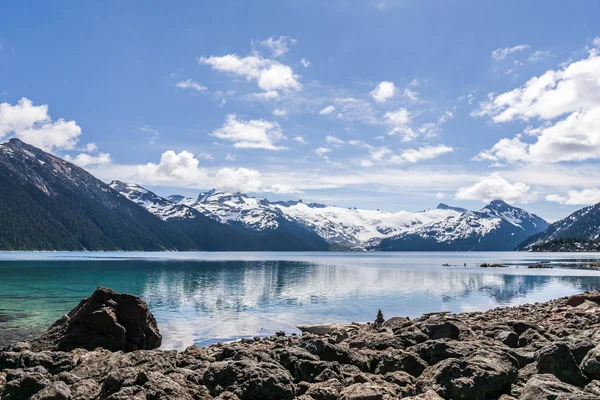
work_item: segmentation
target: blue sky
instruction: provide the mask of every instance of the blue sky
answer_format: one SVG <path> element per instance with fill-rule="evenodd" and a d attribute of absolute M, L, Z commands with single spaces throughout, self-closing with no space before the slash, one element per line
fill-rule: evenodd
<path fill-rule="evenodd" d="M 598 1 L 558 4 L 539 1 L 502 2 L 390 0 L 386 1 L 287 1 L 247 2 L 180 2 L 176 6 L 162 2 L 3 2 L 0 11 L 0 139 L 19 137 L 85 167 L 103 180 L 119 179 L 138 182 L 164 195 L 176 193 L 192 195 L 203 189 L 239 190 L 274 199 L 299 198 L 343 206 L 414 211 L 435 206 L 439 201 L 477 209 L 493 198 L 500 198 L 555 220 L 584 205 L 600 201 L 600 81 Z"/>

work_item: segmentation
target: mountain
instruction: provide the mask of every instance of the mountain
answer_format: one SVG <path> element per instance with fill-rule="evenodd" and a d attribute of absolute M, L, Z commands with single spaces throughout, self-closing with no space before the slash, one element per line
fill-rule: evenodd
<path fill-rule="evenodd" d="M 164 198 L 138 185 L 118 181 L 114 181 L 109 185 L 124 196 L 188 235 L 201 249 L 229 251 L 304 251 L 329 250 L 329 243 L 313 231 L 293 220 L 288 219 L 276 210 L 268 210 L 260 207 L 261 199 L 252 198 L 245 195 L 213 191 L 202 193 L 195 199 L 184 198 L 183 196 L 174 195 Z"/>
<path fill-rule="evenodd" d="M 600 238 L 600 203 L 583 208 L 574 212 L 567 217 L 551 224 L 546 230 L 531 237 L 526 240 L 518 246 L 518 250 L 531 250 L 538 251 L 563 249 L 566 251 L 586 251 L 584 250 L 597 251 Z"/>
<path fill-rule="evenodd" d="M 6 143 L 0 144 L 0 203 L 2 207 L 0 214 L 0 249 L 7 250 L 192 250 L 199 248 L 190 238 L 178 229 L 164 224 L 162 220 L 138 205 L 129 201 L 81 168 L 16 139 L 12 139 Z"/>
<path fill-rule="evenodd" d="M 530 236 L 545 230 L 549 226 L 546 221 L 535 215 L 510 205 L 500 200 L 495 200 L 478 211 L 466 211 L 420 227 L 416 229 L 383 240 L 377 245 L 370 247 L 374 249 L 388 251 L 436 251 L 440 250 L 455 251 L 506 251 L 515 249 L 517 245 Z"/>

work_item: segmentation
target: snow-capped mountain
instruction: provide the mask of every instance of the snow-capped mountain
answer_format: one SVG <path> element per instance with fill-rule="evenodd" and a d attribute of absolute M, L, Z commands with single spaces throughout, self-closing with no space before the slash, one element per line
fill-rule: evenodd
<path fill-rule="evenodd" d="M 567 217 L 553 223 L 544 231 L 529 238 L 519 245 L 519 250 L 544 250 L 548 247 L 552 247 L 552 243 L 564 239 L 580 239 L 592 242 L 587 244 L 583 247 L 594 246 L 589 248 L 595 251 L 595 245 L 600 239 L 600 203 L 585 207 L 574 212 Z"/>
<path fill-rule="evenodd" d="M 234 194 L 213 190 L 205 192 L 194 198 L 185 198 L 175 195 L 165 199 L 135 185 L 121 184 L 120 188 L 114 187 L 127 197 L 164 219 L 168 219 L 170 215 L 182 215 L 181 207 L 194 210 L 222 224 L 238 226 L 254 232 L 270 232 L 286 226 L 300 226 L 316 234 L 336 248 L 395 250 L 511 250 L 529 236 L 547 229 L 547 223 L 542 219 L 519 208 L 513 207 L 502 201 L 494 201 L 477 212 L 441 204 L 436 208 L 419 212 L 370 210 L 339 207 L 301 201 L 272 202 L 262 198 L 252 197 L 239 193 Z"/>
<path fill-rule="evenodd" d="M 196 198 L 186 198 L 177 194 L 164 198 L 138 185 L 118 181 L 114 181 L 109 185 L 128 199 L 136 203 L 165 221 L 181 229 L 204 249 L 217 250 L 294 250 L 298 251 L 325 250 L 329 248 L 328 242 L 311 230 L 294 220 L 288 218 L 276 209 L 268 207 L 268 202 L 263 199 L 250 197 L 239 193 L 231 194 L 214 190 L 201 194 Z"/>
<path fill-rule="evenodd" d="M 466 211 L 458 215 L 451 216 L 408 232 L 389 238 L 383 239 L 379 245 L 373 247 L 374 249 L 394 251 L 423 250 L 433 251 L 438 250 L 472 251 L 513 250 L 525 239 L 548 228 L 548 223 L 536 215 L 510 205 L 500 200 L 495 200 L 478 211 Z"/>

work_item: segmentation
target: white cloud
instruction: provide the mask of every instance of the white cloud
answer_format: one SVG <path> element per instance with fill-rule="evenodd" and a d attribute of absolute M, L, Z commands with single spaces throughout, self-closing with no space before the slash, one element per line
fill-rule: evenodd
<path fill-rule="evenodd" d="M 530 48 L 530 46 L 526 44 L 520 44 L 522 45 L 517 45 L 513 47 L 508 48 L 499 48 L 494 50 L 491 54 L 493 59 L 498 60 L 502 60 L 506 58 L 507 56 L 516 52 L 521 52 L 526 50 Z"/>
<path fill-rule="evenodd" d="M 198 159 L 207 160 L 213 160 L 214 158 L 211 153 L 203 152 L 202 153 L 198 153 L 197 156 Z"/>
<path fill-rule="evenodd" d="M 110 154 L 106 153 L 100 153 L 96 155 L 92 155 L 84 153 L 81 153 L 74 157 L 67 155 L 63 158 L 67 161 L 77 165 L 83 168 L 90 166 L 105 166 L 111 164 L 112 160 Z"/>
<path fill-rule="evenodd" d="M 263 120 L 238 120 L 235 114 L 229 114 L 225 122 L 222 127 L 209 134 L 220 139 L 230 141 L 234 143 L 234 147 L 239 148 L 278 150 L 286 149 L 286 147 L 276 145 L 277 142 L 285 138 L 279 125 L 275 122 L 271 122 Z"/>
<path fill-rule="evenodd" d="M 439 117 L 437 121 L 433 122 L 425 123 L 419 127 L 418 132 L 427 139 L 435 138 L 439 136 L 442 130 L 442 125 L 446 123 L 446 122 L 454 117 L 454 113 L 450 111 L 447 111 Z"/>
<path fill-rule="evenodd" d="M 261 101 L 270 100 L 274 100 L 279 98 L 279 93 L 276 91 L 265 91 L 267 92 L 252 93 L 248 95 L 248 98 L 252 100 L 257 100 Z"/>
<path fill-rule="evenodd" d="M 385 102 L 395 96 L 397 90 L 393 82 L 385 81 L 381 81 L 374 90 L 370 92 L 371 97 L 377 102 Z"/>
<path fill-rule="evenodd" d="M 336 144 L 343 144 L 344 142 L 344 141 L 334 136 L 327 136 L 325 139 L 325 140 L 327 143 Z"/>
<path fill-rule="evenodd" d="M 229 153 L 227 153 L 225 159 L 227 161 L 235 161 L 236 159 L 236 158 L 235 154 Z"/>
<path fill-rule="evenodd" d="M 84 146 L 77 149 L 80 151 L 91 153 L 97 152 L 98 151 L 98 147 L 96 143 L 89 143 Z"/>
<path fill-rule="evenodd" d="M 159 131 L 146 126 L 147 127 L 141 127 L 139 130 L 150 135 L 148 142 L 150 144 L 154 144 L 159 137 L 160 135 Z"/>
<path fill-rule="evenodd" d="M 384 116 L 386 124 L 390 126 L 391 130 L 387 133 L 391 135 L 399 133 L 403 136 L 403 141 L 410 141 L 416 138 L 416 134 L 409 126 L 412 121 L 411 113 L 405 108 L 401 108 L 394 111 L 385 112 Z"/>
<path fill-rule="evenodd" d="M 303 57 L 300 61 L 301 65 L 305 68 L 309 67 L 311 63 L 310 61 L 304 58 Z"/>
<path fill-rule="evenodd" d="M 335 107 L 332 105 L 330 105 L 322 109 L 319 113 L 321 115 L 328 115 L 332 114 L 335 110 Z"/>
<path fill-rule="evenodd" d="M 597 36 L 599 37 L 595 37 L 592 41 L 592 44 L 596 47 L 600 47 L 600 36 Z"/>
<path fill-rule="evenodd" d="M 542 60 L 550 56 L 551 55 L 550 51 L 548 51 L 536 50 L 533 54 L 528 57 L 527 61 L 530 62 L 537 62 Z"/>
<path fill-rule="evenodd" d="M 367 168 L 371 167 L 375 164 L 370 160 L 362 160 L 359 162 L 360 166 Z"/>
<path fill-rule="evenodd" d="M 300 191 L 293 186 L 292 185 L 278 184 L 274 184 L 267 188 L 263 188 L 262 191 L 267 192 L 271 192 L 277 194 L 295 194 L 302 193 L 304 192 Z"/>
<path fill-rule="evenodd" d="M 534 118 L 543 122 L 539 128 L 525 130 L 526 135 L 533 137 L 534 143 L 528 143 L 521 134 L 512 139 L 503 139 L 490 149 L 481 153 L 477 158 L 513 162 L 521 161 L 542 163 L 568 161 L 577 161 L 600 158 L 600 58 L 595 51 L 591 51 L 588 58 L 567 65 L 561 70 L 550 70 L 540 76 L 531 79 L 521 87 L 499 95 L 490 94 L 488 101 L 482 103 L 479 110 L 473 115 L 488 116 L 496 123 L 503 123 L 518 120 L 528 121 Z"/>
<path fill-rule="evenodd" d="M 551 194 L 546 196 L 546 201 L 556 202 L 565 205 L 588 205 L 595 204 L 600 202 L 600 190 L 596 189 L 585 189 L 580 191 L 572 190 L 568 191 L 567 195 L 563 196 L 555 194 Z"/>
<path fill-rule="evenodd" d="M 175 83 L 177 87 L 183 89 L 190 89 L 194 90 L 198 92 L 202 92 L 207 90 L 207 87 L 203 86 L 196 82 L 191 79 L 186 80 Z"/>
<path fill-rule="evenodd" d="M 289 45 L 294 45 L 297 41 L 297 40 L 288 36 L 281 36 L 277 39 L 274 37 L 270 37 L 267 39 L 259 42 L 260 46 L 269 49 L 272 57 L 277 58 L 282 56 L 289 51 Z"/>
<path fill-rule="evenodd" d="M 323 147 L 320 147 L 314 150 L 314 151 L 316 155 L 320 157 L 327 158 L 326 154 L 331 152 L 331 149 Z"/>
<path fill-rule="evenodd" d="M 217 173 L 215 179 L 215 188 L 229 192 L 259 192 L 262 185 L 260 172 L 256 170 L 244 168 L 232 169 L 234 168 L 222 168 Z"/>
<path fill-rule="evenodd" d="M 416 163 L 423 160 L 431 159 L 436 158 L 444 154 L 452 152 L 455 150 L 451 147 L 443 145 L 439 145 L 437 146 L 429 146 L 421 147 L 417 149 L 409 149 L 402 151 L 400 155 L 396 156 L 392 156 L 391 161 L 397 163 Z"/>
<path fill-rule="evenodd" d="M 408 88 L 405 88 L 402 93 L 402 97 L 403 96 L 413 101 L 419 101 L 419 93 Z"/>
<path fill-rule="evenodd" d="M 252 81 L 256 82 L 259 88 L 266 92 L 283 90 L 281 91 L 301 90 L 302 87 L 299 81 L 300 76 L 293 72 L 292 68 L 277 61 L 264 58 L 258 55 L 252 55 L 244 57 L 240 57 L 234 53 L 222 56 L 201 57 L 198 61 L 202 64 L 209 65 L 215 70 L 232 74 L 238 76 L 243 77 L 248 81 Z"/>
<path fill-rule="evenodd" d="M 186 186 L 193 185 L 206 178 L 206 174 L 204 170 L 200 168 L 198 159 L 190 152 L 184 151 L 176 153 L 170 149 L 162 154 L 159 164 L 151 163 L 143 165 L 137 166 L 137 180 L 141 183 L 150 183 L 154 184 L 165 183 L 174 183 Z"/>
<path fill-rule="evenodd" d="M 0 103 L 0 138 L 7 137 L 16 137 L 30 144 L 51 152 L 58 149 L 71 150 L 75 148 L 81 134 L 81 128 L 77 125 L 75 121 L 67 121 L 60 119 L 53 121 L 49 114 L 47 105 L 34 106 L 31 100 L 23 97 L 15 106 L 8 103 Z"/>
<path fill-rule="evenodd" d="M 436 197 L 439 201 L 440 200 L 444 198 L 445 198 L 445 193 L 441 192 L 437 192 L 439 193 L 436 193 Z"/>
<path fill-rule="evenodd" d="M 531 187 L 521 182 L 511 183 L 498 174 L 492 174 L 472 186 L 460 188 L 456 193 L 456 198 L 462 200 L 479 200 L 484 202 L 488 202 L 493 200 L 500 199 L 512 203 L 527 203 L 537 199 L 537 192 L 531 192 Z"/>
<path fill-rule="evenodd" d="M 293 140 L 302 144 L 305 144 L 309 143 L 305 140 L 306 139 L 300 136 L 297 136 L 293 138 Z"/>
<path fill-rule="evenodd" d="M 273 115 L 277 116 L 282 117 L 287 115 L 287 111 L 283 109 L 276 109 L 273 111 Z"/>
<path fill-rule="evenodd" d="M 416 78 L 412 80 L 408 85 L 410 87 L 416 87 L 420 85 L 420 81 Z"/>

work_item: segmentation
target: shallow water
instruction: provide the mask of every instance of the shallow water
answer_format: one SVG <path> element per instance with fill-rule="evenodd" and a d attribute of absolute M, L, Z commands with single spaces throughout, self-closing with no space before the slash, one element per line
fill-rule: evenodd
<path fill-rule="evenodd" d="M 426 312 L 449 310 L 454 312 L 484 310 L 496 307 L 542 301 L 600 287 L 600 271 L 558 268 L 550 269 L 529 269 L 525 266 L 539 261 L 563 262 L 600 261 L 600 253 L 479 253 L 403 252 L 397 253 L 0 253 L 0 344 L 26 339 L 42 331 L 100 285 L 140 296 L 145 300 L 156 317 L 163 337 L 163 348 L 182 349 L 193 343 L 200 345 L 258 335 L 269 335 L 276 331 L 297 332 L 295 325 L 304 323 L 366 321 L 373 320 L 378 309 L 382 309 L 384 316 L 417 316 Z M 482 262 L 506 263 L 510 268 L 479 268 Z"/>

